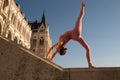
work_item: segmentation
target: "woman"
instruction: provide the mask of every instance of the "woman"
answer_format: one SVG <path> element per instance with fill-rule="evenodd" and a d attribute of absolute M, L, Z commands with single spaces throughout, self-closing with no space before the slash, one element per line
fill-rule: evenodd
<path fill-rule="evenodd" d="M 74 40 L 80 43 L 86 50 L 86 56 L 88 63 L 89 68 L 93 68 L 91 61 L 90 54 L 90 48 L 83 38 L 82 35 L 82 21 L 84 14 L 85 3 L 83 1 L 82 3 L 82 9 L 81 7 L 80 15 L 79 15 L 76 23 L 74 28 L 73 29 L 66 32 L 60 36 L 59 41 L 60 42 L 56 43 L 53 47 L 51 47 L 47 54 L 46 58 L 52 61 L 56 54 L 59 53 L 61 54 L 59 55 L 64 55 L 66 51 L 66 48 L 63 47 L 67 44 L 65 43 L 68 43 L 69 40 Z M 54 49 L 55 47 L 56 49 L 56 50 L 52 56 L 53 57 L 49 57 L 50 52 Z"/>

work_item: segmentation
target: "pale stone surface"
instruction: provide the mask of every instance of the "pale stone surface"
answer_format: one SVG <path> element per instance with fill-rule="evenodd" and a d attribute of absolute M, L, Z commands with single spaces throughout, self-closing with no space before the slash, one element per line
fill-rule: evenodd
<path fill-rule="evenodd" d="M 30 48 L 30 41 L 32 32 L 29 24 L 27 19 L 26 19 L 24 14 L 22 11 L 21 13 L 20 6 L 19 4 L 18 6 L 14 0 L 2 0 L 2 2 L 0 2 L 0 35 L 1 35 L 10 39 L 13 41 L 14 41 L 18 44 L 20 44 L 28 49 Z M 6 5 L 7 4 L 9 5 Z"/>
<path fill-rule="evenodd" d="M 120 68 L 119 67 L 117 68 L 118 67 L 112 68 L 107 68 L 109 67 L 105 68 L 106 67 L 102 68 L 97 68 L 91 69 L 85 68 L 81 69 L 83 68 L 69 68 L 64 70 L 67 72 L 66 78 L 68 75 L 68 79 L 66 80 L 120 80 Z"/>
<path fill-rule="evenodd" d="M 15 44 L 12 42 L 0 36 L 0 80 L 120 80 L 120 67 L 106 68 L 97 68 L 93 69 L 83 68 L 63 68 L 55 64 L 50 62 L 47 60 L 40 57 L 38 57 L 30 52 L 31 51 L 27 50 L 20 46 Z"/>
<path fill-rule="evenodd" d="M 61 68 L 61 67 L 50 62 L 42 58 L 40 58 L 34 55 L 27 50 L 21 47 L 16 45 L 13 43 L 9 41 L 8 42 L 0 38 L 0 80 L 65 80 L 61 78 L 65 78 L 62 76 L 63 72 L 63 68 Z"/>

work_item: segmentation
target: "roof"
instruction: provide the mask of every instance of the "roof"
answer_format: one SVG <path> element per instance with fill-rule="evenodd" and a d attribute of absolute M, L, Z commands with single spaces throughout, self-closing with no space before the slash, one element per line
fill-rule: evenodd
<path fill-rule="evenodd" d="M 46 22 L 44 12 L 43 13 L 43 14 L 41 22 L 38 22 L 36 19 L 34 22 L 30 22 L 29 20 L 29 23 L 31 26 L 32 31 L 34 29 L 39 29 L 39 27 L 43 24 L 46 28 Z"/>

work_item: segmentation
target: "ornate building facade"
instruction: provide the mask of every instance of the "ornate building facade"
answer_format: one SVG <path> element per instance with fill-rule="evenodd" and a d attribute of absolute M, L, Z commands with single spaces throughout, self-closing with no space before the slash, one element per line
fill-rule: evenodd
<path fill-rule="evenodd" d="M 8 39 L 13 41 L 20 45 L 21 45 L 26 48 L 31 50 L 32 52 L 38 56 L 45 57 L 49 49 L 52 45 L 52 41 L 50 37 L 49 30 L 48 26 L 47 26 L 44 13 L 43 14 L 41 22 L 38 22 L 36 21 L 32 23 L 28 22 L 28 21 L 25 17 L 24 12 L 23 14 L 20 10 L 20 6 L 17 4 L 16 4 L 14 0 L 0 0 L 0 36 L 2 36 L 8 38 Z M 50 54 L 49 56 L 51 56 Z"/>
<path fill-rule="evenodd" d="M 28 49 L 30 49 L 30 41 L 32 32 L 29 23 L 28 25 L 28 21 L 25 19 L 25 15 L 20 11 L 20 6 L 15 3 L 14 0 L 0 0 L 0 35 L 5 37 L 11 40 L 17 42 L 15 43 L 19 44 Z"/>
<path fill-rule="evenodd" d="M 31 51 L 38 56 L 45 57 L 48 51 L 52 45 L 52 41 L 50 37 L 49 29 L 46 23 L 44 12 L 42 18 L 41 22 L 36 21 L 32 23 L 28 23 L 31 25 L 32 32 L 31 41 Z M 51 55 L 52 54 L 48 55 L 51 56 Z"/>

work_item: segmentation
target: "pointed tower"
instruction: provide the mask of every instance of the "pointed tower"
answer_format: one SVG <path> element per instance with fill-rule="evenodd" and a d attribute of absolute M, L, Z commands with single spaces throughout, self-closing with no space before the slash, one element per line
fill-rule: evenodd
<path fill-rule="evenodd" d="M 32 23 L 30 23 L 32 31 L 31 44 L 31 51 L 38 56 L 43 57 L 45 57 L 48 51 L 52 45 L 52 41 L 50 37 L 49 30 L 49 29 L 46 23 L 44 11 L 43 14 L 41 22 L 36 21 Z"/>
<path fill-rule="evenodd" d="M 42 21 L 40 22 L 42 22 L 45 27 L 46 25 L 45 15 L 43 11 Z"/>

